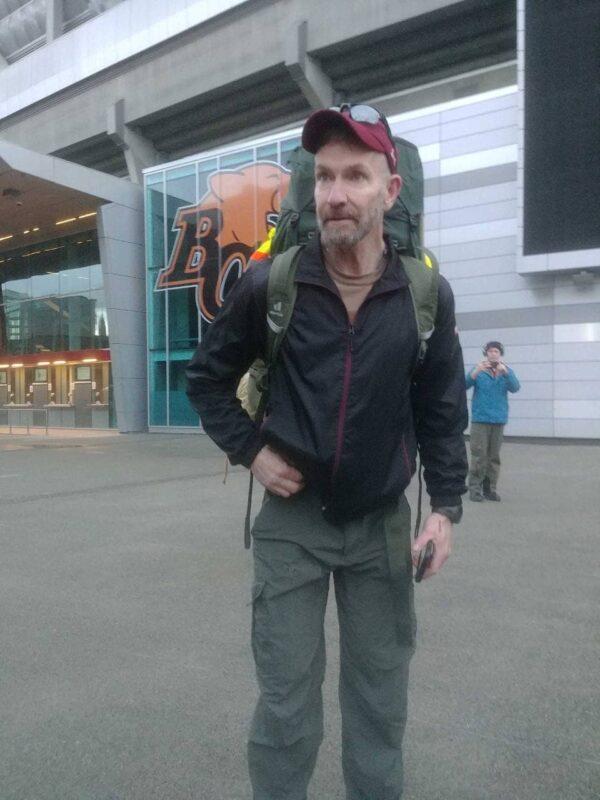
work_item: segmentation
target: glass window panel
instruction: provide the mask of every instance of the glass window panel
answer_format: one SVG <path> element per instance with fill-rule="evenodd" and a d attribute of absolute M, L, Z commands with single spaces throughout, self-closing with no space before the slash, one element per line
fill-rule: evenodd
<path fill-rule="evenodd" d="M 283 167 L 289 168 L 289 159 L 292 152 L 300 143 L 300 137 L 293 137 L 281 142 L 281 163 Z"/>
<path fill-rule="evenodd" d="M 169 321 L 168 327 L 169 333 L 169 351 L 188 350 L 197 346 L 198 338 L 198 314 L 195 297 L 196 293 L 192 287 L 169 292 L 169 311 L 168 315 Z"/>
<path fill-rule="evenodd" d="M 171 254 L 177 238 L 182 230 L 181 226 L 175 227 L 177 213 L 180 208 L 196 204 L 196 172 L 195 165 L 193 164 L 185 167 L 167 171 L 166 176 L 168 253 Z"/>
<path fill-rule="evenodd" d="M 208 159 L 198 163 L 198 199 L 202 201 L 207 192 L 211 191 L 210 182 L 211 176 L 218 170 L 218 162 L 216 158 L 214 159 Z"/>
<path fill-rule="evenodd" d="M 97 235 L 95 231 L 87 231 L 79 234 L 69 240 L 67 244 L 67 256 L 70 267 L 74 267 L 89 266 L 99 261 L 99 252 L 97 240 Z"/>
<path fill-rule="evenodd" d="M 7 302 L 4 307 L 4 312 L 6 331 L 6 353 L 13 355 L 17 355 L 29 352 L 30 342 L 30 315 L 29 302 Z"/>
<path fill-rule="evenodd" d="M 234 152 L 221 157 L 220 162 L 220 169 L 234 169 L 251 163 L 255 160 L 254 155 L 254 147 Z"/>
<path fill-rule="evenodd" d="M 7 324 L 6 307 L 2 304 L 0 307 L 0 357 L 4 354 L 8 353 Z"/>
<path fill-rule="evenodd" d="M 57 351 L 65 349 L 65 342 L 63 336 L 63 309 L 57 297 L 34 299 L 30 304 L 30 308 L 31 352 L 41 353 L 47 351 Z"/>
<path fill-rule="evenodd" d="M 169 425 L 174 426 L 199 426 L 199 417 L 192 407 L 186 394 L 186 384 L 185 368 L 194 351 L 179 352 L 176 359 L 171 358 L 169 366 Z"/>
<path fill-rule="evenodd" d="M 59 302 L 62 314 L 62 334 L 66 343 L 66 350 L 77 350 L 88 349 L 92 347 L 92 327 L 94 318 L 93 313 L 94 300 L 80 294 L 60 298 Z"/>
<path fill-rule="evenodd" d="M 0 302 L 27 300 L 31 298 L 31 276 L 30 265 L 28 259 L 22 258 L 20 254 L 12 253 L 3 256 L 4 263 L 0 264 Z"/>
<path fill-rule="evenodd" d="M 92 291 L 95 290 L 103 289 L 103 278 L 102 267 L 100 263 L 91 265 L 89 268 L 90 274 L 90 288 Z"/>
<path fill-rule="evenodd" d="M 267 144 L 257 148 L 257 160 L 268 160 L 272 161 L 277 162 L 278 149 L 276 141 L 273 143 Z"/>
<path fill-rule="evenodd" d="M 146 200 L 146 253 L 147 265 L 149 269 L 158 269 L 163 267 L 165 262 L 164 243 L 165 232 L 164 227 L 164 198 L 163 173 L 147 177 Z M 149 185 L 149 177 L 161 179 L 159 183 Z"/>
<path fill-rule="evenodd" d="M 59 276 L 60 284 L 60 295 L 74 294 L 88 295 L 90 290 L 90 269 L 87 265 L 82 267 L 74 268 L 61 271 Z"/>
<path fill-rule="evenodd" d="M 32 297 L 37 298 L 59 294 L 59 273 L 54 271 L 47 271 L 32 276 Z"/>
<path fill-rule="evenodd" d="M 148 342 L 149 350 L 164 350 L 166 346 L 166 291 L 154 291 L 158 271 L 149 271 L 148 276 L 147 288 L 148 294 Z"/>
<path fill-rule="evenodd" d="M 166 362 L 164 358 L 164 354 L 152 354 L 158 358 L 151 358 L 149 372 L 149 409 L 150 425 L 159 426 L 163 426 L 167 425 L 167 417 Z"/>
<path fill-rule="evenodd" d="M 91 342 L 90 347 L 94 349 L 104 349 L 109 347 L 109 336 L 108 319 L 104 290 L 90 292 L 90 310 L 92 323 Z"/>
<path fill-rule="evenodd" d="M 154 186 L 158 184 L 162 186 L 164 173 L 162 170 L 157 172 L 152 173 L 145 175 L 145 180 L 146 186 Z"/>

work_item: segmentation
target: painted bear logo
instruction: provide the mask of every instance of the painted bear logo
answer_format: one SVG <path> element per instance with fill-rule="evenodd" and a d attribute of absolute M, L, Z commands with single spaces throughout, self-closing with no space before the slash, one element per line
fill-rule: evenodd
<path fill-rule="evenodd" d="M 204 320 L 211 322 L 222 305 L 226 294 L 246 269 L 250 258 L 257 246 L 266 239 L 270 228 L 275 225 L 281 209 L 281 199 L 286 193 L 289 181 L 289 172 L 275 162 L 259 161 L 236 170 L 224 170 L 213 173 L 208 180 L 208 191 L 197 205 L 179 207 L 174 218 L 173 230 L 178 232 L 167 266 L 158 275 L 154 291 L 158 291 L 196 286 L 196 299 L 199 312 Z"/>

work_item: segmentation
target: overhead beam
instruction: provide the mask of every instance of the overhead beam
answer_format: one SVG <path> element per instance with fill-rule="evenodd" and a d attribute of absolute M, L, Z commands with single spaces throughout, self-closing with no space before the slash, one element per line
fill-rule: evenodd
<path fill-rule="evenodd" d="M 64 0 L 46 0 L 46 43 L 51 42 L 62 35 L 64 26 Z"/>
<path fill-rule="evenodd" d="M 312 108 L 316 109 L 331 106 L 334 100 L 334 91 L 330 80 L 319 64 L 307 53 L 308 41 L 308 22 L 304 20 L 298 24 L 295 29 L 292 25 L 290 37 L 286 43 L 286 57 L 285 64 L 291 76 L 298 86 Z"/>
<path fill-rule="evenodd" d="M 130 180 L 134 183 L 142 185 L 143 181 L 143 169 L 158 164 L 162 159 L 160 154 L 154 147 L 150 141 L 130 128 L 125 122 L 125 108 L 124 99 L 121 98 L 107 109 L 107 134 L 118 147 L 123 151 Z"/>

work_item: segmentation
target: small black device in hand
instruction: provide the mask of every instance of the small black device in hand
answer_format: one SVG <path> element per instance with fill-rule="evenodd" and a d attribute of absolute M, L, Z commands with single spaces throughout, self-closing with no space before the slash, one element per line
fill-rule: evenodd
<path fill-rule="evenodd" d="M 434 553 L 434 543 L 431 539 L 424 548 L 420 551 L 414 580 L 417 583 L 421 581 L 426 570 L 430 565 L 433 559 Z"/>

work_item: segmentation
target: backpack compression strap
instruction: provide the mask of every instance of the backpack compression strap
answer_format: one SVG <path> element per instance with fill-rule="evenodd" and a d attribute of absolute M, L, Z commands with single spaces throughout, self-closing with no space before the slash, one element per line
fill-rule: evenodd
<path fill-rule="evenodd" d="M 439 266 L 435 257 L 430 251 L 423 249 L 423 260 L 419 260 L 403 254 L 400 255 L 400 260 L 409 280 L 409 287 L 417 321 L 419 341 L 419 348 L 417 364 L 422 363 L 426 353 L 428 341 L 434 331 L 438 300 Z"/>
<path fill-rule="evenodd" d="M 267 350 L 265 360 L 265 370 L 260 388 L 260 399 L 255 417 L 255 423 L 260 426 L 263 418 L 268 398 L 270 373 L 275 363 L 288 328 L 293 311 L 297 293 L 295 278 L 296 267 L 302 246 L 297 245 L 276 256 L 270 266 L 267 293 Z M 251 546 L 250 524 L 253 484 L 253 475 L 250 471 L 250 477 L 246 516 L 244 528 L 244 542 L 247 550 Z"/>

